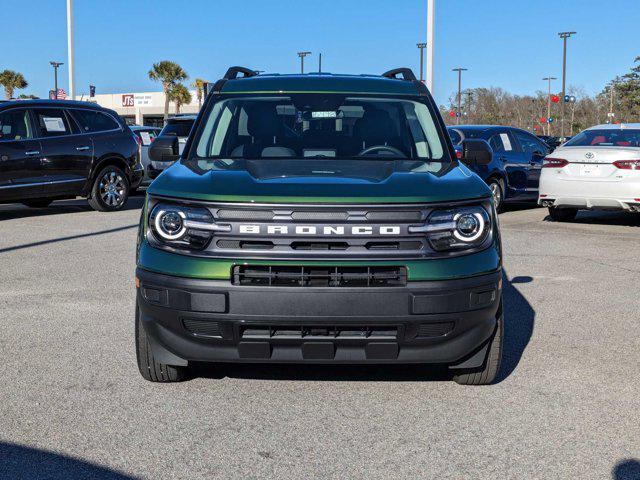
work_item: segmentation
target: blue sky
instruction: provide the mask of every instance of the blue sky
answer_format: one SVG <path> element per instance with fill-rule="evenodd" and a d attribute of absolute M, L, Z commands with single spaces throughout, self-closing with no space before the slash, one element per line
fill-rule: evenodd
<path fill-rule="evenodd" d="M 87 93 L 89 84 L 96 84 L 98 93 L 159 90 L 159 86 L 146 77 L 152 63 L 164 59 L 178 61 L 191 76 L 215 80 L 231 65 L 242 65 L 272 72 L 296 72 L 299 67 L 296 51 L 309 49 L 308 65 L 317 69 L 317 53 L 323 52 L 323 71 L 346 73 L 378 73 L 397 66 L 411 66 L 417 73 L 420 61 L 415 43 L 426 38 L 426 0 L 228 0 L 75 0 L 77 93 Z M 463 88 L 497 86 L 522 94 L 545 88 L 544 75 L 561 77 L 562 44 L 556 33 L 568 29 L 579 33 L 569 40 L 568 83 L 583 87 L 589 94 L 599 91 L 613 76 L 627 72 L 640 50 L 638 40 L 640 21 L 640 0 L 437 0 L 435 99 L 442 104 L 456 88 L 457 77 L 450 69 L 460 66 L 470 69 L 463 76 Z M 2 21 L 3 46 L 0 61 L 0 70 L 6 68 L 22 71 L 31 85 L 25 92 L 45 96 L 54 82 L 49 60 L 67 61 L 65 0 L 29 0 L 23 3 L 25 12 L 12 1 L 10 16 Z M 61 68 L 61 86 L 67 87 L 66 66 Z"/>

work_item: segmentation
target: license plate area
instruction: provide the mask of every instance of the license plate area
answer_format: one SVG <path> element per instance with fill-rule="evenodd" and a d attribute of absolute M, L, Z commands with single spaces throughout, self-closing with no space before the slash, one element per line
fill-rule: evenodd
<path fill-rule="evenodd" d="M 600 165 L 596 164 L 581 164 L 580 167 L 580 176 L 585 177 L 601 177 L 602 171 Z"/>

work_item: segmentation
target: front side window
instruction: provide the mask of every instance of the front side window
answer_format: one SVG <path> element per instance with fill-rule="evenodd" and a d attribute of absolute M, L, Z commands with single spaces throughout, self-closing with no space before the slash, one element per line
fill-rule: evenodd
<path fill-rule="evenodd" d="M 40 137 L 52 137 L 56 136 L 69 135 L 71 132 L 67 117 L 62 109 L 34 109 L 34 113 L 35 115 Z"/>
<path fill-rule="evenodd" d="M 548 148 L 538 139 L 533 136 L 526 133 L 522 132 L 516 130 L 514 133 L 520 144 L 524 152 L 529 154 L 538 153 L 542 154 L 547 152 Z"/>
<path fill-rule="evenodd" d="M 0 142 L 5 141 L 16 141 L 33 138 L 31 126 L 27 110 L 19 109 L 14 109 L 0 113 Z"/>
<path fill-rule="evenodd" d="M 564 144 L 564 146 L 605 146 L 628 147 L 640 147 L 640 129 L 635 129 L 618 128 L 614 129 L 595 129 L 583 131 Z"/>
<path fill-rule="evenodd" d="M 110 116 L 100 112 L 90 110 L 74 109 L 71 113 L 80 126 L 82 133 L 91 133 L 105 131 L 115 130 L 120 128 L 117 122 L 110 117 Z"/>
<path fill-rule="evenodd" d="M 283 158 L 348 159 L 379 159 L 418 160 L 438 162 L 449 162 L 431 112 L 425 103 L 408 99 L 364 97 L 352 97 L 334 94 L 300 94 L 284 96 L 244 97 L 219 100 L 214 106 L 206 119 L 201 133 L 195 144 L 195 157 L 201 159 L 266 159 Z"/>
<path fill-rule="evenodd" d="M 180 137 L 188 137 L 188 136 L 193 125 L 194 121 L 170 121 L 162 130 L 160 134 L 163 135 L 174 135 Z"/>

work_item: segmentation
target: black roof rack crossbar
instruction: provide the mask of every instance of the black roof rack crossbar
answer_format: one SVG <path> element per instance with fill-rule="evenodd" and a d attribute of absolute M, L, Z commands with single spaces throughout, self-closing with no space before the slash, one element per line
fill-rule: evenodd
<path fill-rule="evenodd" d="M 226 80 L 230 80 L 238 78 L 238 74 L 242 72 L 244 78 L 252 77 L 258 75 L 256 71 L 243 67 L 237 66 L 233 66 L 228 69 L 223 78 Z"/>
<path fill-rule="evenodd" d="M 390 70 L 382 74 L 382 76 L 387 78 L 394 79 L 401 79 L 407 81 L 416 81 L 417 79 L 415 75 L 410 68 L 402 67 L 404 68 L 398 68 Z M 402 75 L 402 78 L 399 78 L 398 75 Z"/>

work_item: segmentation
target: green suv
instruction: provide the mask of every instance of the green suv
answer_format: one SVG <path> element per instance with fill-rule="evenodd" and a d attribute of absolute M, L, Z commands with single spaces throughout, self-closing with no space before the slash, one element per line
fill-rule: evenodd
<path fill-rule="evenodd" d="M 488 186 L 457 159 L 441 117 L 429 92 L 409 69 L 396 69 L 379 76 L 314 73 L 303 75 L 261 75 L 241 67 L 233 67 L 212 87 L 179 158 L 177 137 L 157 137 L 149 152 L 153 161 L 175 162 L 150 185 L 142 214 L 137 251 L 136 349 L 140 373 L 149 381 L 168 382 L 186 379 L 190 362 L 211 362 L 361 364 L 421 363 L 448 366 L 458 384 L 487 384 L 496 379 L 502 351 L 503 325 L 501 247 L 496 214 Z M 462 146 L 462 162 L 469 164 L 488 164 L 493 152 L 484 140 L 469 139 Z"/>

